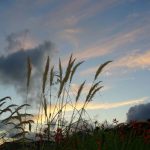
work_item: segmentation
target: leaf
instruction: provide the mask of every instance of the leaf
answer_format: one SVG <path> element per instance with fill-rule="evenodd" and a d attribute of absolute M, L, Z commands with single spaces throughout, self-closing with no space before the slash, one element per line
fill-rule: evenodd
<path fill-rule="evenodd" d="M 8 97 L 5 97 L 1 99 L 0 98 L 0 102 L 5 101 L 3 100 L 10 99 L 11 101 L 11 97 L 7 96 Z"/>
<path fill-rule="evenodd" d="M 25 124 L 34 123 L 34 121 L 32 120 L 26 120 L 28 121 L 23 121 L 16 125 L 16 127 L 19 126 L 21 126 Z"/>
<path fill-rule="evenodd" d="M 10 105 L 6 108 L 8 108 L 15 107 L 19 105 L 13 104 Z"/>
<path fill-rule="evenodd" d="M 2 121 L 2 122 L 6 122 L 12 118 L 15 113 L 18 113 L 19 110 L 26 106 L 31 106 L 28 104 L 24 104 L 15 109 L 14 113 L 13 111 L 12 113 L 9 117 L 3 120 Z M 28 114 L 23 114 L 26 115 Z"/>
<path fill-rule="evenodd" d="M 108 61 L 100 65 L 96 72 L 94 79 L 95 81 L 99 75 L 102 71 L 105 66 L 112 62 L 113 61 Z"/>
<path fill-rule="evenodd" d="M 2 119 L 2 123 L 6 123 L 11 120 L 16 120 L 14 119 L 19 120 L 20 120 L 20 117 L 25 117 L 30 116 L 28 117 L 33 117 L 33 115 L 31 114 L 21 114 L 13 116 L 14 113 L 13 111 L 13 114 L 12 114 L 8 117 L 3 120 Z M 16 112 L 15 111 L 15 113 L 16 113 Z"/>
<path fill-rule="evenodd" d="M 12 110 L 9 108 L 14 107 L 18 105 L 12 104 L 10 105 L 4 109 L 3 110 L 0 110 L 1 111 L 0 114 L 1 115 L 3 113 L 8 111 L 12 113 Z"/>
<path fill-rule="evenodd" d="M 28 133 L 30 133 L 28 131 L 25 131 L 18 133 L 15 135 L 10 138 L 19 138 L 23 136 Z"/>
<path fill-rule="evenodd" d="M 15 112 L 12 113 L 14 113 L 26 106 L 31 106 L 28 104 L 24 104 L 22 105 L 17 108 L 16 108 Z"/>
<path fill-rule="evenodd" d="M 1 111 L 0 114 L 0 115 L 4 113 L 9 111 L 10 112 L 12 113 L 12 110 L 9 108 L 4 108 L 6 109 L 0 110 Z"/>

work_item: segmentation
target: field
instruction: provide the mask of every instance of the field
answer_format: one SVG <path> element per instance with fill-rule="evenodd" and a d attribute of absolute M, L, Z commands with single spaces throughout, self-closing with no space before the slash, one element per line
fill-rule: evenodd
<path fill-rule="evenodd" d="M 27 84 L 26 103 L 19 106 L 15 104 L 11 104 L 7 105 L 7 102 L 12 99 L 10 96 L 0 99 L 0 112 L 2 127 L 7 126 L 10 128 L 4 132 L 0 133 L 1 144 L 0 149 L 3 150 L 31 150 L 49 150 L 47 149 L 56 150 L 149 150 L 150 146 L 150 121 L 140 122 L 132 121 L 128 123 L 119 123 L 115 118 L 110 126 L 107 122 L 104 123 L 92 122 L 92 120 L 86 120 L 84 117 L 86 110 L 87 105 L 93 100 L 95 95 L 103 88 L 99 79 L 99 75 L 100 75 L 104 67 L 108 65 L 112 61 L 108 61 L 100 65 L 93 78 L 92 84 L 86 96 L 82 92 L 86 85 L 86 81 L 80 84 L 80 85 L 73 100 L 70 97 L 71 82 L 77 69 L 83 62 L 76 63 L 76 59 L 71 55 L 67 66 L 64 72 L 60 59 L 58 64 L 58 68 L 57 72 L 52 64 L 50 67 L 50 61 L 48 56 L 43 73 L 41 91 L 40 104 L 36 121 L 35 117 L 32 113 L 28 113 L 28 107 L 31 107 L 29 103 L 28 96 L 30 92 L 30 81 L 32 73 L 32 63 L 29 57 L 27 63 Z M 65 123 L 66 108 L 67 110 L 68 104 L 72 109 L 72 114 L 70 120 Z M 77 110 L 77 105 L 80 99 L 80 97 L 84 97 L 85 100 L 81 109 Z M 15 129 L 15 134 L 10 136 L 9 132 Z M 32 138 L 28 135 L 33 135 Z"/>

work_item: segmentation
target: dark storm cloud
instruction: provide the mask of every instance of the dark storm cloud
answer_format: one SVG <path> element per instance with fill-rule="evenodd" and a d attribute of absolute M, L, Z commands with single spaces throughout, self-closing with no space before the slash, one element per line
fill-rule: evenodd
<path fill-rule="evenodd" d="M 148 104 L 142 104 L 131 107 L 128 111 L 127 116 L 127 122 L 131 121 L 132 120 L 139 120 L 137 121 L 141 120 L 145 120 L 150 119 L 150 103 L 146 103 Z"/>
<path fill-rule="evenodd" d="M 6 56 L 0 56 L 0 81 L 1 85 L 6 85 L 10 86 L 10 85 L 14 86 L 17 92 L 25 99 L 26 89 L 27 62 L 27 59 L 28 55 L 31 59 L 32 65 L 33 70 L 32 68 L 32 88 L 30 88 L 29 100 L 30 99 L 37 99 L 37 95 L 39 87 L 41 82 L 40 81 L 44 66 L 44 62 L 49 54 L 50 58 L 53 53 L 53 45 L 51 42 L 47 41 L 42 44 L 34 48 L 30 49 L 23 50 L 18 50 L 15 52 Z M 35 92 L 36 90 L 36 94 Z"/>
<path fill-rule="evenodd" d="M 51 42 L 46 42 L 33 49 L 27 50 L 20 50 L 16 52 L 5 57 L 3 56 L 0 57 L 0 70 L 1 80 L 3 80 L 6 82 L 4 83 L 15 82 L 19 82 L 23 80 L 26 74 L 26 69 L 27 57 L 29 56 L 31 59 L 34 67 L 40 69 L 45 54 L 51 51 L 52 47 L 52 46 Z"/>

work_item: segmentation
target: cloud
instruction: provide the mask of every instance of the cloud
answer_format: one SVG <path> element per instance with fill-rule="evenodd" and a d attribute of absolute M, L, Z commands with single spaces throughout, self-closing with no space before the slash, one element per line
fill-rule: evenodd
<path fill-rule="evenodd" d="M 93 103 L 92 105 L 92 103 L 88 105 L 87 109 L 92 109 L 90 110 L 95 109 L 109 109 L 121 107 L 131 105 L 142 103 L 147 100 L 147 97 L 142 97 L 144 98 L 136 99 L 132 99 L 119 102 L 109 103 Z"/>
<path fill-rule="evenodd" d="M 115 62 L 114 63 L 112 67 L 116 68 L 120 68 L 124 67 L 122 68 L 133 69 L 149 69 L 150 67 L 150 50 L 148 50 L 144 52 L 135 51 L 135 52 L 130 54 L 129 56 L 129 54 L 119 59 Z"/>
<path fill-rule="evenodd" d="M 116 72 L 118 75 L 118 71 L 116 70 L 119 70 L 119 74 L 125 74 L 131 71 L 140 70 L 149 70 L 150 68 L 150 50 L 147 50 L 143 52 L 138 50 L 135 50 L 129 54 L 127 54 L 116 60 L 114 60 L 111 64 L 106 67 L 105 71 L 104 71 L 106 75 L 110 76 L 111 75 L 116 75 Z M 83 76 L 89 74 L 95 73 L 99 66 L 96 66 L 92 67 L 80 72 L 81 75 Z"/>
<path fill-rule="evenodd" d="M 15 43 L 12 38 L 12 42 L 10 42 L 10 49 L 14 49 L 13 52 L 12 54 L 12 52 L 6 56 L 0 56 L 0 75 L 1 81 L 0 81 L 2 85 L 9 85 L 14 86 L 19 94 L 25 94 L 26 83 L 27 65 L 27 57 L 29 56 L 31 59 L 33 67 L 32 74 L 32 87 L 30 93 L 31 96 L 36 95 L 37 92 L 36 89 L 40 88 L 38 84 L 40 84 L 40 83 L 39 78 L 42 74 L 41 73 L 43 70 L 43 63 L 48 55 L 51 57 L 53 54 L 54 50 L 54 46 L 51 41 L 46 41 L 39 45 L 33 48 L 27 49 L 26 50 L 22 49 L 17 49 L 17 50 L 15 49 L 21 47 L 20 46 L 18 47 L 18 42 Z M 37 79 L 39 82 L 39 83 L 37 83 Z"/>
<path fill-rule="evenodd" d="M 77 25 L 84 20 L 85 20 L 91 17 L 100 12 L 106 11 L 110 7 L 118 5 L 121 2 L 118 0 L 105 1 L 107 0 L 96 1 L 84 0 L 80 1 L 82 0 L 69 1 L 67 0 L 67 2 L 65 3 L 60 3 L 56 6 L 54 10 L 45 14 L 45 17 L 40 18 L 42 17 L 37 18 L 37 24 L 45 23 L 44 25 L 47 27 L 52 26 L 50 27 L 57 28 L 66 28 L 73 27 Z"/>
<path fill-rule="evenodd" d="M 5 49 L 5 53 L 10 54 L 15 52 L 21 49 L 26 50 L 30 49 L 34 47 L 35 47 L 35 40 L 34 42 L 33 38 L 31 38 L 29 31 L 30 30 L 25 30 L 15 33 L 10 33 L 12 34 L 8 35 L 6 39 L 7 45 Z"/>
<path fill-rule="evenodd" d="M 108 103 L 102 103 L 96 102 L 98 103 L 92 102 L 91 102 L 87 105 L 86 110 L 90 110 L 103 109 L 105 110 L 110 109 L 126 106 L 128 106 L 144 103 L 146 100 L 147 102 L 148 97 L 141 97 L 143 98 L 135 99 L 131 99 L 118 102 Z M 44 114 L 40 114 L 40 116 L 35 115 L 34 120 L 38 120 L 36 119 L 42 120 L 42 122 L 46 121 L 44 119 Z M 70 113 L 73 109 L 73 106 L 68 104 L 67 106 L 66 104 L 65 111 Z M 80 109 L 83 107 L 83 102 L 78 102 L 76 108 L 77 109 L 79 110 Z M 50 110 L 52 113 L 54 110 L 55 105 L 54 104 L 51 106 L 51 110 L 49 106 L 47 110 L 49 114 Z M 56 112 L 56 108 L 55 110 L 55 113 L 58 112 L 58 109 Z M 67 113 L 66 114 L 67 116 Z"/>
<path fill-rule="evenodd" d="M 96 67 L 92 67 L 87 69 L 80 72 L 81 77 L 82 76 L 95 73 L 97 70 L 99 66 L 94 66 Z"/>
<path fill-rule="evenodd" d="M 110 65 L 106 68 L 104 73 L 109 76 L 120 75 L 126 74 L 134 71 L 141 70 L 149 70 L 150 68 L 150 50 L 143 51 L 139 50 L 135 50 L 129 54 L 127 54 L 116 60 Z M 88 69 L 84 72 L 82 72 L 84 73 L 80 72 L 84 75 L 88 73 L 93 73 L 93 71 L 97 68 L 95 67 L 92 68 Z"/>
<path fill-rule="evenodd" d="M 0 57 L 0 74 L 2 78 L 5 82 L 11 82 L 15 81 L 19 82 L 23 80 L 24 79 L 24 75 L 26 74 L 25 70 L 26 66 L 26 61 L 28 56 L 30 56 L 32 60 L 33 66 L 36 67 L 40 67 L 42 64 L 43 58 L 46 52 L 52 51 L 51 50 L 52 46 L 51 42 L 46 42 L 42 44 L 35 48 L 27 50 L 28 51 L 21 50 L 11 54 L 5 57 L 3 56 Z"/>
<path fill-rule="evenodd" d="M 127 122 L 131 121 L 132 120 L 142 121 L 145 120 L 150 119 L 150 103 L 148 103 L 144 104 L 136 105 L 130 108 L 127 113 Z"/>
<path fill-rule="evenodd" d="M 139 28 L 125 33 L 120 33 L 108 39 L 104 39 L 106 40 L 101 43 L 95 44 L 95 46 L 85 49 L 78 51 L 77 50 L 74 54 L 74 57 L 78 59 L 76 60 L 84 60 L 96 58 L 103 56 L 108 55 L 117 50 L 121 47 L 127 44 L 134 42 L 143 31 L 143 28 Z M 82 71 L 85 72 L 89 73 L 89 72 L 93 73 L 93 70 L 95 73 L 95 68 L 91 68 L 90 70 L 86 70 Z M 67 60 L 65 58 L 62 63 L 65 65 L 67 64 Z"/>
<path fill-rule="evenodd" d="M 77 28 L 69 28 L 65 29 L 57 33 L 57 34 L 59 38 L 57 39 L 62 41 L 61 42 L 63 41 L 65 44 L 67 42 L 68 44 L 68 42 L 72 44 L 75 48 L 75 49 L 79 47 L 79 40 L 78 35 L 83 31 L 81 29 Z"/>

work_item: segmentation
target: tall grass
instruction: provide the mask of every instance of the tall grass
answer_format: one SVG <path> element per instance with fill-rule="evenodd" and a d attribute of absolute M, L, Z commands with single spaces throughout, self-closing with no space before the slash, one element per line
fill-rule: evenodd
<path fill-rule="evenodd" d="M 55 120 L 55 129 L 60 128 L 67 132 L 64 134 L 68 135 L 72 126 L 74 120 L 77 116 L 76 117 L 77 113 L 79 117 L 76 123 L 75 132 L 76 132 L 78 128 L 79 122 L 81 119 L 86 106 L 92 100 L 94 96 L 102 87 L 103 86 L 99 86 L 100 82 L 95 82 L 97 79 L 102 70 L 110 61 L 103 64 L 99 67 L 95 75 L 93 83 L 86 97 L 86 99 L 83 106 L 81 110 L 77 110 L 77 104 L 82 94 L 82 91 L 86 85 L 86 81 L 83 82 L 80 86 L 76 94 L 76 96 L 74 96 L 74 100 L 70 99 L 71 86 L 73 78 L 78 68 L 84 61 L 78 62 L 76 64 L 76 58 L 73 58 L 73 55 L 71 54 L 66 68 L 65 70 L 62 66 L 61 60 L 59 58 L 58 69 L 56 72 L 54 65 L 50 64 L 50 60 L 48 55 L 47 59 L 44 70 L 43 69 L 42 86 L 41 97 L 40 101 L 41 101 L 39 108 L 38 117 L 36 127 L 36 132 L 38 132 L 37 128 L 39 124 L 43 125 L 43 120 L 45 120 L 45 124 L 47 129 L 47 141 L 51 140 L 51 125 Z M 32 61 L 29 56 L 27 59 L 27 89 L 26 104 L 24 104 L 20 106 L 14 105 L 10 105 L 2 110 L 1 109 L 0 115 L 4 113 L 9 111 L 11 114 L 6 118 L 2 121 L 6 124 L 13 124 L 15 129 L 17 129 L 21 131 L 11 138 L 17 138 L 22 136 L 24 139 L 27 132 L 32 130 L 31 129 L 33 121 L 32 119 L 27 119 L 28 116 L 32 116 L 33 115 L 27 113 L 27 107 L 31 105 L 28 104 L 28 97 L 29 89 L 30 83 L 32 72 Z M 72 108 L 72 113 L 70 121 L 68 125 L 64 126 L 64 122 L 66 113 L 66 109 L 69 104 Z M 2 107 L 5 103 L 5 100 L 11 98 L 7 97 L 3 99 L 2 98 L 0 106 Z M 26 113 L 21 113 L 19 112 L 24 106 L 25 112 Z M 27 123 L 29 127 L 28 131 L 26 131 L 26 127 Z M 42 115 L 41 120 L 40 119 L 39 121 L 41 113 Z M 39 131 L 42 132 L 42 126 Z M 18 122 L 15 126 L 14 122 Z M 47 94 L 47 88 L 49 92 Z M 11 109 L 13 107 L 14 111 Z"/>
<path fill-rule="evenodd" d="M 6 127 L 12 125 L 12 128 L 8 130 L 4 133 L 0 134 L 0 139 L 6 142 L 5 138 L 6 138 L 10 130 L 17 130 L 17 133 L 11 137 L 13 141 L 19 141 L 23 142 L 24 148 L 27 139 L 27 135 L 32 132 L 36 134 L 33 140 L 34 142 L 38 136 L 40 141 L 43 141 L 40 146 L 41 149 L 46 149 L 47 145 L 46 141 L 50 143 L 54 142 L 53 146 L 50 144 L 49 146 L 53 147 L 53 149 L 67 150 L 72 149 L 91 149 L 95 150 L 106 149 L 119 149 L 125 150 L 128 146 L 132 146 L 132 149 L 135 146 L 132 141 L 132 132 L 126 135 L 127 139 L 126 143 L 122 143 L 120 140 L 120 134 L 119 130 L 110 129 L 110 132 L 106 132 L 106 127 L 100 128 L 103 126 L 97 126 L 97 123 L 95 123 L 95 127 L 91 130 L 87 130 L 83 132 L 83 126 L 85 128 L 89 125 L 84 119 L 84 114 L 87 113 L 86 109 L 89 103 L 94 100 L 94 96 L 103 88 L 102 82 L 99 77 L 103 70 L 111 61 L 108 61 L 100 65 L 94 75 L 92 83 L 86 95 L 82 93 L 87 85 L 87 80 L 83 81 L 79 86 L 76 92 L 75 90 L 75 95 L 73 95 L 72 88 L 73 79 L 77 71 L 80 66 L 85 61 L 77 62 L 75 57 L 74 59 L 72 54 L 71 54 L 67 64 L 66 68 L 62 66 L 62 62 L 60 58 L 57 66 L 53 65 L 50 61 L 49 55 L 44 65 L 43 73 L 41 79 L 41 92 L 40 103 L 37 114 L 37 118 L 36 123 L 33 115 L 27 112 L 27 107 L 30 107 L 28 99 L 28 93 L 30 93 L 30 82 L 32 78 L 32 61 L 28 56 L 27 63 L 27 89 L 26 104 L 23 104 L 20 106 L 13 104 L 7 106 L 7 101 L 12 99 L 9 97 L 5 97 L 0 100 L 0 115 L 2 122 Z M 70 113 L 70 120 L 66 123 L 65 123 L 67 111 L 67 107 L 72 107 L 72 113 Z M 84 99 L 83 105 L 80 109 L 77 107 L 80 103 L 80 99 Z M 82 127 L 81 122 L 84 123 Z M 36 150 L 36 143 L 34 147 Z M 135 140 L 139 140 L 137 137 Z"/>

